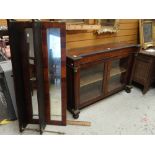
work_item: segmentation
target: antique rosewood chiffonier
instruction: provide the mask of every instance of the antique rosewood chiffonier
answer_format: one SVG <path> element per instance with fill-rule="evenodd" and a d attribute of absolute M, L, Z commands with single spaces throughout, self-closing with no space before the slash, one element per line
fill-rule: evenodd
<path fill-rule="evenodd" d="M 67 79 L 68 109 L 73 115 L 74 118 L 78 118 L 80 112 L 79 110 L 91 104 L 108 96 L 118 92 L 124 89 L 129 93 L 131 88 L 132 71 L 133 67 L 135 54 L 139 51 L 139 45 L 127 44 L 109 44 L 105 45 L 81 48 L 69 50 L 67 52 Z"/>

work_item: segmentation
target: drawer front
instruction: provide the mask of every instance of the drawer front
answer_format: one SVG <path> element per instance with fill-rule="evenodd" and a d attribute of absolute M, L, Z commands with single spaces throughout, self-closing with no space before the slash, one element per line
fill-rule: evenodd
<path fill-rule="evenodd" d="M 125 57 L 134 53 L 134 49 L 130 48 L 125 48 L 127 49 L 116 50 L 107 52 L 99 53 L 101 54 L 96 54 L 85 57 L 84 56 L 81 60 L 80 58 L 80 64 L 84 64 L 96 61 L 100 61 L 104 59 L 112 59 L 118 57 L 116 58 L 120 58 Z"/>

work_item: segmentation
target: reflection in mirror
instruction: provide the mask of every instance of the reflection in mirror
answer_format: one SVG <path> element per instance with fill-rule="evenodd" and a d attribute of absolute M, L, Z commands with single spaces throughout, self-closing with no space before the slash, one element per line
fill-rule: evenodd
<path fill-rule="evenodd" d="M 153 41 L 152 34 L 152 23 L 150 22 L 151 23 L 147 22 L 149 23 L 144 23 L 143 27 L 144 35 L 144 43 L 147 42 L 152 42 Z"/>
<path fill-rule="evenodd" d="M 38 107 L 37 92 L 37 87 L 36 76 L 35 61 L 33 42 L 33 32 L 32 28 L 26 28 L 25 30 L 26 36 L 26 40 L 29 51 L 28 52 L 28 57 L 29 73 L 29 81 L 30 89 L 31 97 L 32 107 L 33 119 L 37 119 L 39 118 L 38 115 Z"/>
<path fill-rule="evenodd" d="M 51 120 L 56 120 L 61 121 L 62 119 L 61 98 L 61 46 L 60 29 L 58 28 L 49 28 L 51 29 L 47 29 L 47 37 L 48 55 L 48 63 L 49 81 L 49 85 L 50 91 L 49 89 L 50 99 L 50 110 Z"/>
<path fill-rule="evenodd" d="M 153 20 L 139 20 L 139 24 L 140 36 L 140 43 L 143 49 L 152 48 L 154 47 L 154 42 L 153 40 L 154 36 L 153 29 L 154 25 Z"/>

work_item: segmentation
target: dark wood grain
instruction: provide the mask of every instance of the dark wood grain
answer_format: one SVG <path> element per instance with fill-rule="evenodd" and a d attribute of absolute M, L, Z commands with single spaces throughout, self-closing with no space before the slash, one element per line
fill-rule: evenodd
<path fill-rule="evenodd" d="M 43 72 L 44 74 L 43 67 L 43 56 L 41 42 L 42 44 L 41 31 L 41 23 L 37 21 L 35 22 L 33 22 L 33 28 L 34 51 L 36 67 L 36 73 L 37 85 L 38 83 L 37 88 L 37 95 L 38 103 L 39 119 L 40 131 L 41 135 L 46 126 L 45 109 L 46 109 L 45 104 L 44 87 L 44 79 Z"/>
<path fill-rule="evenodd" d="M 140 47 L 140 45 L 127 44 L 121 43 L 114 43 L 112 44 L 107 44 L 95 46 L 91 46 L 80 48 L 71 49 L 67 50 L 67 56 L 73 57 L 73 55 L 75 55 L 81 57 L 85 56 L 94 55 L 98 53 L 100 53 L 112 51 L 116 51 L 116 50 L 128 48 L 133 47 Z"/>
<path fill-rule="evenodd" d="M 26 70 L 27 72 L 27 70 L 26 66 L 27 62 L 26 58 L 24 58 L 27 47 L 24 41 L 25 40 L 24 37 L 25 37 L 24 32 L 24 28 L 28 27 L 32 27 L 30 23 L 17 23 L 12 21 L 8 21 L 8 27 L 10 43 L 11 53 L 11 57 L 13 69 L 13 73 L 15 88 L 16 100 L 18 115 L 19 125 L 20 131 L 22 131 L 24 127 L 25 128 L 27 124 L 31 122 L 32 111 L 32 107 L 30 104 L 29 96 L 28 96 L 27 92 L 29 88 L 27 85 L 29 84 L 24 80 L 26 80 L 28 76 Z M 24 62 L 25 64 L 22 63 Z M 26 72 L 26 76 L 25 74 Z M 26 89 L 25 87 L 26 85 Z"/>

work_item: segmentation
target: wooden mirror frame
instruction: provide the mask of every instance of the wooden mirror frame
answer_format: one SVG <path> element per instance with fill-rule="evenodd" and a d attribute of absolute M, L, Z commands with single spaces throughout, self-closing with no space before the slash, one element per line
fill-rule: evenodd
<path fill-rule="evenodd" d="M 115 19 L 115 22 L 113 26 L 102 26 L 101 24 L 101 20 L 103 19 L 100 19 L 96 20 L 96 23 L 102 27 L 97 31 L 98 34 L 109 33 L 114 33 L 118 32 L 119 24 L 119 19 Z"/>
<path fill-rule="evenodd" d="M 65 23 L 61 22 L 42 22 L 41 25 L 42 25 L 41 29 L 42 33 L 42 48 L 43 60 L 44 78 L 44 93 L 46 100 L 45 99 L 46 114 L 46 118 L 47 124 L 60 125 L 66 125 L 66 104 L 67 100 L 66 87 L 66 27 Z M 48 69 L 48 57 L 47 40 L 47 34 L 46 32 L 48 28 L 58 28 L 60 29 L 61 43 L 61 79 L 61 92 L 62 96 L 61 98 L 62 104 L 61 102 L 62 114 L 62 119 L 61 121 L 55 120 L 51 120 L 50 115 L 50 103 L 49 86 Z"/>
<path fill-rule="evenodd" d="M 146 48 L 154 46 L 153 39 L 153 21 L 151 20 L 139 20 L 139 26 L 140 40 L 141 47 L 144 49 L 146 49 Z M 143 27 L 145 23 L 151 23 L 152 25 L 152 39 L 150 40 L 153 40 L 149 42 L 145 42 L 144 39 L 144 31 Z"/>

